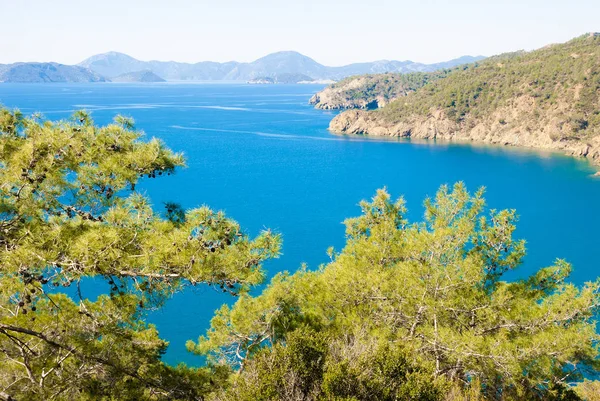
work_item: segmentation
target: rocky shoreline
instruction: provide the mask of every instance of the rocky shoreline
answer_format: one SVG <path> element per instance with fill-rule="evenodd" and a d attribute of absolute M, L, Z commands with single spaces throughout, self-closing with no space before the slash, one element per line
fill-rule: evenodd
<path fill-rule="evenodd" d="M 360 110 L 348 110 L 335 117 L 331 122 L 329 128 L 332 133 L 400 137 L 429 140 L 440 139 L 449 141 L 472 142 L 521 147 L 535 149 L 560 151 L 570 156 L 586 158 L 596 166 L 600 166 L 600 137 L 596 136 L 585 140 L 565 139 L 562 130 L 562 125 L 560 121 L 544 121 L 536 127 L 522 127 L 517 124 L 506 123 L 504 118 L 497 115 L 504 114 L 501 110 L 489 118 L 472 125 L 469 121 L 460 124 L 448 118 L 440 111 L 431 113 L 426 117 L 413 117 L 403 122 L 394 122 L 387 120 L 383 114 L 377 111 L 371 112 Z M 600 176 L 600 171 L 595 175 Z"/>

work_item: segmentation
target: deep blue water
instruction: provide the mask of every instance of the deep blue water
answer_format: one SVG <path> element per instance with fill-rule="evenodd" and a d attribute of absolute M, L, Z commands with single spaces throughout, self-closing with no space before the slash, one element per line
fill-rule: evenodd
<path fill-rule="evenodd" d="M 188 167 L 173 176 L 145 181 L 142 186 L 158 207 L 165 201 L 176 201 L 189 208 L 205 204 L 225 211 L 253 235 L 266 226 L 283 234 L 283 256 L 264 265 L 270 275 L 283 270 L 294 271 L 305 261 L 312 269 L 328 260 L 325 251 L 330 245 L 340 249 L 344 242 L 343 219 L 359 214 L 358 202 L 373 195 L 376 189 L 386 186 L 394 197 L 405 195 L 411 220 L 420 219 L 423 212 L 422 201 L 442 184 L 464 181 L 472 191 L 483 185 L 487 187 L 486 197 L 491 208 L 515 208 L 521 217 L 517 234 L 528 241 L 528 255 L 524 266 L 517 274 L 522 276 L 560 257 L 572 262 L 575 268 L 572 280 L 578 284 L 600 276 L 600 179 L 589 177 L 594 171 L 586 162 L 556 154 L 546 154 L 509 148 L 410 142 L 334 136 L 327 132 L 327 125 L 335 114 L 312 109 L 306 102 L 321 86 L 302 85 L 276 86 L 197 84 L 146 84 L 142 85 L 108 84 L 57 84 L 27 85 L 0 84 L 0 104 L 19 108 L 26 113 L 40 111 L 49 119 L 67 118 L 73 110 L 84 108 L 92 111 L 96 123 L 107 123 L 118 113 L 134 117 L 138 126 L 150 137 L 160 137 L 170 148 L 186 153 Z M 178 294 L 162 309 L 150 316 L 163 337 L 172 341 L 165 360 L 171 363 L 184 361 L 195 365 L 200 359 L 185 352 L 184 342 L 203 334 L 215 309 L 232 299 L 205 286 Z"/>

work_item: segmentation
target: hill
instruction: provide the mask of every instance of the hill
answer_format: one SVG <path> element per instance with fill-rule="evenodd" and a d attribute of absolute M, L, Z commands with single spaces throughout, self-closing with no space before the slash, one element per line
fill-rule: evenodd
<path fill-rule="evenodd" d="M 138 82 L 142 83 L 161 82 L 166 82 L 165 80 L 151 71 L 147 70 L 142 71 L 138 71 L 129 73 L 122 74 L 111 79 L 112 82 L 120 82 L 125 83 L 129 82 L 131 83 Z"/>
<path fill-rule="evenodd" d="M 90 69 L 106 77 L 115 77 L 126 73 L 146 70 L 146 63 L 138 60 L 125 54 L 117 52 L 110 52 L 93 56 L 78 64 L 79 66 Z"/>
<path fill-rule="evenodd" d="M 462 140 L 560 150 L 573 155 L 587 157 L 600 164 L 600 34 L 591 33 L 574 39 L 566 43 L 548 46 L 531 52 L 518 52 L 496 56 L 475 64 L 464 66 L 450 73 L 447 77 L 430 82 L 415 92 L 376 111 L 351 110 L 340 114 L 330 123 L 330 129 L 336 133 L 396 136 L 429 139 Z"/>
<path fill-rule="evenodd" d="M 267 77 L 272 77 L 278 74 L 303 74 L 317 80 L 338 80 L 352 75 L 372 73 L 399 72 L 430 72 L 442 68 L 448 68 L 464 63 L 469 60 L 480 60 L 482 56 L 475 57 L 467 56 L 441 63 L 433 64 L 426 64 L 409 61 L 389 61 L 385 60 L 365 63 L 357 63 L 339 67 L 331 67 L 320 64 L 311 58 L 294 51 L 284 51 L 273 53 L 249 63 L 243 63 L 234 61 L 222 63 L 208 61 L 196 63 L 183 63 L 172 61 L 141 61 L 122 53 L 110 52 L 93 56 L 78 64 L 109 78 L 127 73 L 144 70 L 148 70 L 167 80 L 224 80 L 247 81 L 258 78 Z"/>
<path fill-rule="evenodd" d="M 406 74 L 394 73 L 375 74 L 352 76 L 329 86 L 316 94 L 308 102 L 320 109 L 374 109 L 385 106 L 389 102 L 409 94 L 420 88 L 432 80 L 446 76 L 448 72 L 443 70 L 435 73 L 410 73 Z"/>
<path fill-rule="evenodd" d="M 288 51 L 270 54 L 255 61 L 250 63 L 240 63 L 231 71 L 225 77 L 225 79 L 232 80 L 241 80 L 250 79 L 263 76 L 275 76 L 283 74 L 299 74 L 310 77 L 323 77 L 327 75 L 327 67 L 323 66 L 312 59 L 297 52 Z"/>
<path fill-rule="evenodd" d="M 56 82 L 105 82 L 106 79 L 92 70 L 79 66 L 72 66 L 55 63 L 16 63 L 7 65 L 0 66 L 0 82 L 27 83 Z"/>

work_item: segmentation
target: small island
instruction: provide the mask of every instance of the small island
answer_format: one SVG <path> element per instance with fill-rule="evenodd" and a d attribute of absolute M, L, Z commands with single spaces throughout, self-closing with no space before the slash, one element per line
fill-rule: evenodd
<path fill-rule="evenodd" d="M 282 73 L 280 74 L 274 74 L 270 76 L 261 76 L 251 79 L 246 82 L 249 84 L 296 84 L 301 83 L 314 82 L 314 79 L 306 75 L 298 73 Z"/>
<path fill-rule="evenodd" d="M 162 78 L 153 72 L 149 70 L 142 70 L 144 71 L 139 71 L 122 74 L 115 77 L 111 79 L 112 82 L 125 83 L 132 83 L 141 82 L 145 83 L 162 82 L 166 82 L 166 80 Z"/>

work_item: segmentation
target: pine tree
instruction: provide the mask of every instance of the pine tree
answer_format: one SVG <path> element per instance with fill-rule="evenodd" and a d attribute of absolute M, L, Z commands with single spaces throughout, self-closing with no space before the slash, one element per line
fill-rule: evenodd
<path fill-rule="evenodd" d="M 149 199 L 136 191 L 136 185 L 142 177 L 151 179 L 171 174 L 184 165 L 184 156 L 172 152 L 156 139 L 143 142 L 131 119 L 120 117 L 106 127 L 96 127 L 87 112 L 77 112 L 70 121 L 50 122 L 37 117 L 25 118 L 20 112 L 1 109 L 0 114 L 0 336 L 0 399 L 36 400 L 75 399 L 199 399 L 219 376 L 218 368 L 192 369 L 166 366 L 160 359 L 168 344 L 159 337 L 155 328 L 144 321 L 146 311 L 161 305 L 170 295 L 188 285 L 208 284 L 236 295 L 262 280 L 261 262 L 278 254 L 280 237 L 267 231 L 251 240 L 236 222 L 206 207 L 185 211 L 174 203 L 167 203 L 164 216 L 152 207 Z M 85 279 L 99 286 L 108 284 L 108 292 L 91 301 L 79 286 Z"/>

